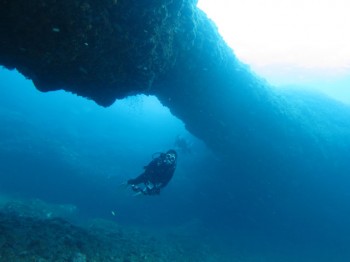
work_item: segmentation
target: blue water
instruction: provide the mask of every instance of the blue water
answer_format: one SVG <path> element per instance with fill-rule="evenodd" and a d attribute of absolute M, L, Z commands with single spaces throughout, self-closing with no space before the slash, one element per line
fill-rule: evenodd
<path fill-rule="evenodd" d="M 265 174 L 242 176 L 230 165 L 222 162 L 200 141 L 187 132 L 182 122 L 171 114 L 155 97 L 138 96 L 119 101 L 109 108 L 100 107 L 92 101 L 62 91 L 43 93 L 37 91 L 31 82 L 16 72 L 2 69 L 0 75 L 0 188 L 1 194 L 24 198 L 37 198 L 50 203 L 75 205 L 81 217 L 102 218 L 112 220 L 122 225 L 145 226 L 152 228 L 179 227 L 216 239 L 219 246 L 255 259 L 241 261 L 285 261 L 286 256 L 292 261 L 350 261 L 350 209 L 349 177 L 331 177 L 305 176 L 291 177 L 286 174 L 276 176 Z M 121 186 L 124 181 L 141 173 L 143 168 L 152 158 L 153 153 L 167 150 L 175 146 L 174 142 L 177 135 L 184 136 L 191 145 L 191 152 L 179 152 L 179 162 L 174 178 L 158 197 L 133 197 L 131 192 Z M 264 254 L 268 257 L 257 257 L 251 254 Z M 285 255 L 283 260 L 276 258 Z"/>
<path fill-rule="evenodd" d="M 193 177 L 193 173 L 203 172 L 201 162 L 212 155 L 202 142 L 196 139 L 186 131 L 182 122 L 171 115 L 168 109 L 162 106 L 155 97 L 137 96 L 116 103 L 108 108 L 100 107 L 93 102 L 62 91 L 47 93 L 42 93 L 36 90 L 31 82 L 16 72 L 1 70 L 0 116 L 3 123 L 0 130 L 1 144 L 1 160 L 0 164 L 1 180 L 0 189 L 5 193 L 28 197 L 37 197 L 50 202 L 75 204 L 82 213 L 91 216 L 99 216 L 116 219 L 120 222 L 148 223 L 146 219 L 156 220 L 160 223 L 174 222 L 179 223 L 193 214 L 187 214 L 189 206 L 187 197 L 176 193 L 185 189 L 187 194 L 194 194 L 194 190 L 204 182 L 199 176 Z M 179 166 L 176 172 L 176 177 L 158 198 L 150 199 L 135 199 L 120 185 L 128 179 L 139 175 L 154 153 L 174 148 L 174 142 L 178 135 L 185 138 L 192 145 L 192 153 L 180 153 Z M 171 210 L 164 211 L 164 206 L 185 209 L 180 218 L 174 218 Z M 115 218 L 111 217 L 111 209 L 119 215 Z M 140 213 L 148 214 L 140 217 Z M 195 157 L 195 161 L 189 159 Z"/>

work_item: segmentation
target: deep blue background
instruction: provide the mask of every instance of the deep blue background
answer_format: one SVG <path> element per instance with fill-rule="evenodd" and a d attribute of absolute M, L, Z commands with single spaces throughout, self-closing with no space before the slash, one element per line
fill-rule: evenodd
<path fill-rule="evenodd" d="M 120 224 L 156 227 L 178 226 L 196 228 L 202 233 L 215 234 L 225 243 L 238 242 L 243 246 L 250 245 L 257 249 L 264 249 L 266 245 L 271 245 L 279 251 L 286 249 L 289 253 L 316 252 L 323 252 L 325 261 L 337 253 L 339 261 L 348 261 L 349 255 L 348 246 L 350 242 L 350 177 L 323 173 L 317 169 L 317 162 L 313 163 L 316 171 L 303 174 L 266 174 L 262 173 L 250 174 L 244 173 L 228 163 L 224 163 L 199 141 L 187 132 L 182 122 L 176 118 L 153 97 L 138 96 L 117 102 L 109 108 L 103 108 L 90 101 L 65 92 L 39 93 L 30 82 L 14 71 L 0 70 L 0 193 L 28 198 L 39 198 L 50 203 L 75 204 L 82 216 L 99 217 L 115 220 Z M 164 151 L 173 147 L 177 135 L 184 136 L 192 145 L 192 153 L 179 152 L 178 168 L 172 181 L 158 197 L 133 197 L 131 192 L 119 184 L 139 174 L 144 166 L 150 161 L 154 152 Z M 112 209 L 117 216 L 111 216 Z"/>

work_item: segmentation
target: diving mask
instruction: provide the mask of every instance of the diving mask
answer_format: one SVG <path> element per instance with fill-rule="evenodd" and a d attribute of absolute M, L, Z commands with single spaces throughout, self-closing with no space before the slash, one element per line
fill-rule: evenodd
<path fill-rule="evenodd" d="M 164 163 L 168 164 L 166 165 L 171 165 L 175 163 L 176 157 L 174 153 L 167 153 L 165 156 Z"/>

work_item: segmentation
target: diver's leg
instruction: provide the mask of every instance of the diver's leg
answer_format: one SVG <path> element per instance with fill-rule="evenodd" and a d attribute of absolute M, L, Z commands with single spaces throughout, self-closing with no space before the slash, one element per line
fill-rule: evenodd
<path fill-rule="evenodd" d="M 130 179 L 126 182 L 130 185 L 136 185 L 141 183 L 145 183 L 147 181 L 147 177 L 146 177 L 145 173 L 143 173 L 134 179 Z"/>

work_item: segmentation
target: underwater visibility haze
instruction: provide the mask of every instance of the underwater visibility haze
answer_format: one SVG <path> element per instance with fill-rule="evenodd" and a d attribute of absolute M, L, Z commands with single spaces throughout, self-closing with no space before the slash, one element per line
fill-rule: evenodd
<path fill-rule="evenodd" d="M 295 176 L 284 173 L 275 175 L 261 173 L 243 177 L 231 164 L 222 161 L 200 141 L 187 132 L 182 122 L 176 118 L 153 97 L 138 96 L 119 101 L 109 108 L 103 108 L 90 101 L 62 91 L 47 93 L 37 92 L 31 83 L 16 72 L 1 69 L 1 137 L 0 188 L 4 199 L 37 199 L 51 205 L 68 206 L 70 212 L 49 211 L 75 221 L 90 218 L 102 218 L 125 226 L 148 227 L 154 232 L 177 228 L 194 242 L 201 242 L 203 237 L 213 240 L 222 249 L 220 254 L 226 254 L 217 261 L 234 261 L 235 257 L 245 257 L 241 261 L 270 261 L 318 261 L 330 261 L 337 255 L 336 261 L 347 261 L 350 255 L 347 247 L 350 240 L 349 176 L 325 175 L 301 173 Z M 155 152 L 164 151 L 175 146 L 174 142 L 179 135 L 186 138 L 192 147 L 190 152 L 179 150 L 178 168 L 173 179 L 159 197 L 135 197 L 120 185 L 129 178 L 139 174 Z M 333 106 L 333 101 L 319 99 L 323 106 Z M 185 253 L 200 252 L 196 249 L 188 249 Z M 342 107 L 344 111 L 349 111 L 349 107 Z M 66 215 L 73 210 L 74 215 Z M 251 159 L 252 166 L 255 160 Z"/>
<path fill-rule="evenodd" d="M 107 107 L 100 106 L 93 101 L 65 91 L 39 92 L 31 81 L 15 70 L 0 68 L 0 261 L 202 261 L 275 262 L 350 261 L 350 159 L 350 107 L 346 99 L 339 101 L 312 90 L 299 87 L 279 88 L 252 73 L 247 65 L 242 64 L 218 42 L 218 53 L 213 54 L 204 45 L 216 41 L 199 34 L 196 40 L 206 39 L 202 47 L 208 53 L 202 54 L 196 49 L 195 60 L 180 64 L 187 59 L 186 55 L 179 55 L 179 63 L 169 75 L 173 86 L 151 90 L 160 95 L 131 95 Z M 178 151 L 177 167 L 173 178 L 158 196 L 136 196 L 124 183 L 129 179 L 139 175 L 154 156 L 171 148 Z M 136 65 L 140 79 L 148 79 L 149 68 Z M 193 90 L 180 89 L 181 85 L 192 80 Z M 85 81 L 87 70 L 79 68 L 80 77 Z M 198 14 L 198 28 L 208 26 L 199 22 L 204 14 Z M 181 64 L 189 70 L 189 75 L 182 75 Z M 207 66 L 197 67 L 193 61 L 201 61 Z M 132 70 L 124 71 L 119 75 L 126 78 Z M 56 37 L 60 31 L 55 27 L 51 33 Z M 83 11 L 89 12 L 89 5 L 84 5 Z M 213 57 L 213 63 L 205 61 L 208 57 Z M 140 88 L 137 93 L 149 93 Z M 161 78 L 160 84 L 170 83 Z M 345 79 L 341 86 L 350 85 Z M 239 73 L 231 76 L 231 69 Z M 86 94 L 92 99 L 97 99 L 90 93 Z M 233 66 L 225 64 L 232 59 Z M 234 84 L 234 88 L 222 88 Z M 216 65 L 224 65 L 222 70 Z M 342 96 L 338 93 L 332 97 Z"/>

